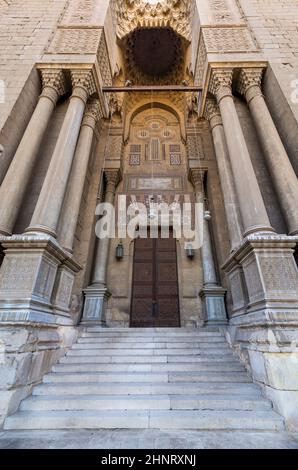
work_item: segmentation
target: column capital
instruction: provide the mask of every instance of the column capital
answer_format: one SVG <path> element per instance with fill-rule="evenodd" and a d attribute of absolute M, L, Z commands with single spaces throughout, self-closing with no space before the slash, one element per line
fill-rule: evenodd
<path fill-rule="evenodd" d="M 204 189 L 204 178 L 207 171 L 205 168 L 191 168 L 189 171 L 189 180 L 195 188 L 196 192 L 200 192 L 202 193 Z"/>
<path fill-rule="evenodd" d="M 104 179 L 106 183 L 106 192 L 109 191 L 110 191 L 114 192 L 117 186 L 121 180 L 121 173 L 119 169 L 115 169 L 117 170 L 104 170 Z"/>
<path fill-rule="evenodd" d="M 87 103 L 83 120 L 82 125 L 83 126 L 88 126 L 92 128 L 94 130 L 97 123 L 103 116 L 102 110 L 100 105 L 100 101 L 97 99 L 90 99 Z"/>
<path fill-rule="evenodd" d="M 211 98 L 207 98 L 204 114 L 205 118 L 209 121 L 211 128 L 211 130 L 217 126 L 223 124 L 219 107 L 215 99 Z"/>
<path fill-rule="evenodd" d="M 88 98 L 96 92 L 96 87 L 92 71 L 90 70 L 71 70 L 71 79 L 73 91 L 72 93 L 72 97 L 77 97 L 83 100 L 86 105 Z"/>
<path fill-rule="evenodd" d="M 58 99 L 66 93 L 66 83 L 63 71 L 56 69 L 41 69 L 40 74 L 41 72 L 42 88 L 42 92 L 41 97 L 46 97 L 52 101 L 56 105 Z"/>
<path fill-rule="evenodd" d="M 262 91 L 261 86 L 264 68 L 245 68 L 241 69 L 237 86 L 237 91 L 245 97 L 248 103 L 257 96 L 262 96 Z"/>
<path fill-rule="evenodd" d="M 209 87 L 209 91 L 216 97 L 218 105 L 222 99 L 227 96 L 232 96 L 232 87 L 233 73 L 233 69 L 215 69 L 212 70 L 210 82 Z"/>

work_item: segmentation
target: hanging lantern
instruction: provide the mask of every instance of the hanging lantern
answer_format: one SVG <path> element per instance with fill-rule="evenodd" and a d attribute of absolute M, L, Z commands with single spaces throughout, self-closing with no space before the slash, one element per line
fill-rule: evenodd
<path fill-rule="evenodd" d="M 188 243 L 186 247 L 186 254 L 189 259 L 193 259 L 195 254 L 194 248 L 193 247 L 191 243 Z"/>
<path fill-rule="evenodd" d="M 124 248 L 122 242 L 123 241 L 120 241 L 116 248 L 116 258 L 119 260 L 123 259 L 124 255 Z"/>

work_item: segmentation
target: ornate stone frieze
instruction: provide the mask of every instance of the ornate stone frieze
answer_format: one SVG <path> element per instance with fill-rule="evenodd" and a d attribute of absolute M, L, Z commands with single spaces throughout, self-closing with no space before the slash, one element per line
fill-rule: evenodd
<path fill-rule="evenodd" d="M 204 159 L 205 157 L 203 149 L 202 137 L 195 132 L 192 131 L 190 134 L 187 130 L 187 148 L 188 158 L 190 159 L 194 159 L 196 158 L 200 160 Z"/>
<path fill-rule="evenodd" d="M 256 50 L 256 46 L 249 31 L 247 27 L 213 27 L 211 28 L 204 28 L 203 30 L 204 40 L 207 52 L 241 52 L 254 51 Z"/>
<path fill-rule="evenodd" d="M 226 0 L 209 0 L 210 9 L 212 12 L 212 16 L 215 23 L 229 24 L 234 22 L 234 16 L 232 12 L 228 1 Z"/>
<path fill-rule="evenodd" d="M 194 2 L 186 0 L 164 0 L 154 4 L 141 0 L 114 0 L 114 10 L 118 18 L 117 36 L 122 39 L 133 31 L 138 28 L 150 28 L 171 27 L 177 33 L 185 39 L 191 41 L 191 19 L 194 8 Z"/>
<path fill-rule="evenodd" d="M 207 57 L 207 53 L 205 44 L 203 34 L 201 34 L 199 45 L 198 55 L 197 59 L 195 75 L 195 82 L 198 86 L 202 86 L 205 72 L 206 69 L 208 64 Z"/>
<path fill-rule="evenodd" d="M 112 84 L 112 74 L 111 67 L 108 54 L 107 46 L 105 36 L 106 35 L 102 34 L 100 40 L 97 54 L 97 58 L 101 74 L 102 81 L 104 86 L 111 86 Z"/>
<path fill-rule="evenodd" d="M 68 5 L 60 23 L 69 25 L 70 24 L 75 25 L 96 24 L 101 18 L 101 9 L 97 7 L 101 0 L 71 0 Z"/>
<path fill-rule="evenodd" d="M 96 54 L 98 50 L 99 46 L 100 39 L 102 34 L 102 29 L 96 28 L 97 29 L 68 28 L 62 29 L 57 30 L 54 36 L 53 40 L 48 49 L 46 53 L 55 54 Z"/>
<path fill-rule="evenodd" d="M 237 89 L 239 93 L 245 96 L 248 102 L 249 102 L 255 97 L 262 94 L 261 86 L 262 82 L 263 73 L 264 69 L 262 68 L 246 68 L 241 70 L 238 81 L 237 85 Z"/>

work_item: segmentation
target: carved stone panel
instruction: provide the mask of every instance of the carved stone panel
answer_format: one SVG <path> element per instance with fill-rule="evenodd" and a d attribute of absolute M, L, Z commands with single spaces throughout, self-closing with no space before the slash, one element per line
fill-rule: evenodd
<path fill-rule="evenodd" d="M 284 256 L 276 255 L 275 257 L 273 253 L 270 255 L 265 256 L 259 255 L 258 257 L 263 279 L 267 294 L 274 297 L 280 298 L 282 294 L 285 295 L 289 298 L 298 298 L 298 283 L 297 270 L 293 256 Z"/>
<path fill-rule="evenodd" d="M 69 29 L 58 29 L 55 34 L 54 38 L 50 46 L 47 51 L 48 53 L 59 54 L 96 54 L 99 48 L 100 41 L 102 33 L 102 29 L 88 29 L 73 28 Z"/>
<path fill-rule="evenodd" d="M 264 297 L 264 291 L 259 271 L 257 261 L 253 255 L 246 260 L 243 264 L 244 275 L 245 277 L 248 294 L 250 303 L 253 303 L 262 300 Z"/>
<path fill-rule="evenodd" d="M 74 277 L 72 273 L 68 271 L 64 266 L 59 269 L 58 275 L 56 280 L 55 297 L 53 303 L 55 308 L 63 311 L 68 313 L 71 299 L 72 287 L 73 287 Z"/>
<path fill-rule="evenodd" d="M 53 262 L 45 257 L 43 257 L 41 261 L 37 278 L 33 293 L 36 296 L 46 300 L 50 301 L 54 285 L 57 268 L 57 264 Z"/>

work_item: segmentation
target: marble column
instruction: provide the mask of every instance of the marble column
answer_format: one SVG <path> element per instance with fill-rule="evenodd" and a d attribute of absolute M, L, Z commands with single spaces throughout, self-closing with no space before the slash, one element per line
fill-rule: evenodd
<path fill-rule="evenodd" d="M 92 71 L 82 71 L 72 71 L 71 75 L 73 90 L 68 107 L 51 160 L 32 218 L 30 225 L 25 232 L 44 232 L 56 238 L 57 228 L 70 173 L 86 104 L 89 96 L 96 92 Z"/>
<path fill-rule="evenodd" d="M 242 69 L 240 75 L 238 85 L 238 91 L 245 96 L 247 102 L 254 122 L 267 163 L 283 212 L 291 236 L 292 235 L 298 234 L 298 184 L 296 175 L 280 137 L 271 116 L 262 93 L 261 86 L 263 72 L 263 68 L 253 68 L 251 69 Z"/>
<path fill-rule="evenodd" d="M 101 116 L 101 112 L 99 100 L 93 98 L 87 105 L 81 129 L 69 180 L 68 188 L 63 205 L 62 215 L 59 222 L 58 238 L 60 243 L 68 252 L 72 253 L 74 240 L 84 187 L 94 134 L 96 125 Z"/>
<path fill-rule="evenodd" d="M 105 237 L 97 240 L 95 251 L 95 259 L 91 285 L 85 290 L 85 302 L 82 323 L 96 323 L 101 325 L 105 325 L 106 321 L 105 315 L 106 311 L 106 305 L 110 294 L 107 288 L 106 280 L 110 243 L 110 238 Z M 104 173 L 104 177 L 106 184 L 104 203 L 114 205 L 115 194 L 116 188 L 120 180 L 120 170 L 106 170 Z"/>
<path fill-rule="evenodd" d="M 240 208 L 244 230 L 244 236 L 254 233 L 263 233 L 274 232 L 269 220 L 266 209 L 254 170 L 235 106 L 232 91 L 232 81 L 233 73 L 232 69 L 214 69 L 212 73 L 210 84 L 210 92 L 216 97 L 220 110 L 228 149 L 230 157 L 230 161 Z"/>
<path fill-rule="evenodd" d="M 209 212 L 204 211 L 203 226 L 203 243 L 201 251 L 203 270 L 203 276 L 204 282 L 203 287 L 200 293 L 203 303 L 205 317 L 208 324 L 222 324 L 227 322 L 227 318 L 225 304 L 225 298 L 226 290 L 218 285 L 217 277 L 214 258 L 211 239 L 209 223 L 210 219 Z M 199 169 L 190 169 L 190 179 L 195 189 L 197 203 L 200 203 L 205 205 L 204 198 L 203 177 L 205 170 Z"/>
<path fill-rule="evenodd" d="M 1 203 L 0 210 L 0 234 L 11 236 L 28 184 L 29 180 L 33 170 L 44 135 L 59 97 L 65 93 L 65 82 L 62 70 L 41 70 L 42 84 L 43 89 L 38 102 L 13 159 L 0 188 L 0 199 Z"/>
<path fill-rule="evenodd" d="M 208 99 L 206 105 L 205 116 L 210 123 L 217 162 L 225 209 L 230 241 L 231 251 L 233 251 L 240 245 L 242 238 L 242 234 L 241 217 L 239 209 L 239 204 L 237 200 L 231 167 L 230 163 L 230 159 L 225 138 L 222 120 L 220 113 L 219 107 L 214 99 Z"/>

